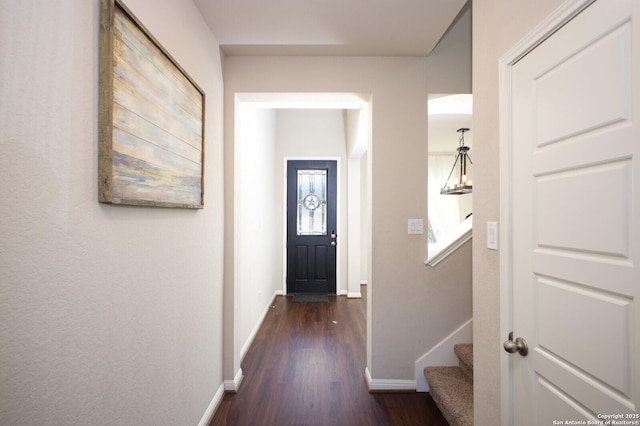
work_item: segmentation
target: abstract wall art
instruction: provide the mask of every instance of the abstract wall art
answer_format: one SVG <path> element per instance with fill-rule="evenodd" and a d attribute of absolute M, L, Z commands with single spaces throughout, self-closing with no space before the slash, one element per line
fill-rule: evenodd
<path fill-rule="evenodd" d="M 123 3 L 118 0 L 102 0 L 100 42 L 99 190 L 99 201 L 105 203 L 165 207 L 202 208 L 204 204 L 204 116 L 205 94 Z"/>

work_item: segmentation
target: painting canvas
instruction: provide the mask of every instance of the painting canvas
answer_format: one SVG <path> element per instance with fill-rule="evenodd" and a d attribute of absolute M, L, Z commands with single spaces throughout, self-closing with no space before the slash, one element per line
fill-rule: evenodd
<path fill-rule="evenodd" d="M 99 183 L 100 201 L 105 203 L 170 207 L 203 208 L 204 116 L 204 93 L 186 73 L 125 6 L 119 0 L 103 0 L 101 22 L 100 79 L 100 126 Z"/>

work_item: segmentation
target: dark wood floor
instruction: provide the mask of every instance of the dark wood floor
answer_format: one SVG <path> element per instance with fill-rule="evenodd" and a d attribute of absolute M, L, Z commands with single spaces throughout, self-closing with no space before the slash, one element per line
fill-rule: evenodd
<path fill-rule="evenodd" d="M 368 393 L 364 375 L 366 360 L 365 344 L 366 334 L 366 299 L 348 299 L 344 296 L 329 296 L 329 303 L 293 303 L 290 296 L 277 296 L 242 363 L 244 379 L 237 393 L 225 395 L 209 426 L 234 425 L 401 425 L 448 425 L 428 393 Z"/>

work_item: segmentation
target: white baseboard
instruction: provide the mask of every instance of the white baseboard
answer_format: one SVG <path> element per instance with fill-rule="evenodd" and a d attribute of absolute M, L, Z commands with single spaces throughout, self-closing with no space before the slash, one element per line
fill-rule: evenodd
<path fill-rule="evenodd" d="M 347 298 L 362 298 L 362 293 L 360 292 L 351 292 L 347 293 Z"/>
<path fill-rule="evenodd" d="M 367 367 L 365 370 L 365 377 L 369 392 L 382 391 L 416 391 L 416 384 L 415 380 L 389 379 L 373 379 Z"/>
<path fill-rule="evenodd" d="M 213 398 L 203 416 L 197 426 L 208 426 L 212 419 L 218 406 L 222 400 L 224 396 L 224 385 L 221 385 L 216 392 Z"/>
<path fill-rule="evenodd" d="M 250 347 L 266 316 L 268 312 L 273 304 L 275 299 L 278 294 L 277 290 L 272 297 L 270 301 L 264 309 L 260 317 L 256 323 L 247 339 L 241 349 L 240 354 L 240 360 L 242 361 L 247 352 Z"/>
<path fill-rule="evenodd" d="M 249 349 L 267 314 L 273 305 L 275 299 L 281 291 L 277 289 L 261 315 L 241 349 L 240 354 L 240 360 L 242 360 Z M 239 368 L 233 380 L 224 380 L 224 390 L 227 392 L 237 392 L 238 389 L 243 378 L 243 373 L 241 368 Z"/>
<path fill-rule="evenodd" d="M 243 377 L 243 372 L 241 368 L 237 371 L 237 372 L 233 380 L 225 380 L 224 383 L 224 389 L 226 392 L 230 392 L 235 393 L 237 392 L 242 381 L 244 376 Z"/>
<path fill-rule="evenodd" d="M 471 343 L 473 339 L 472 319 L 470 319 L 440 342 L 429 351 L 415 361 L 416 390 L 419 392 L 429 392 L 429 385 L 424 375 L 424 368 L 430 366 L 454 366 L 458 365 L 458 360 L 453 350 L 454 344 L 465 343 Z"/>

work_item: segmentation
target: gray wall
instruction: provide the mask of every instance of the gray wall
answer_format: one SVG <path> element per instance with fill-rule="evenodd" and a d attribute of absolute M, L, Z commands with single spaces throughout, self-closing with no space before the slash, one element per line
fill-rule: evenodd
<path fill-rule="evenodd" d="M 223 259 L 222 112 L 222 72 L 217 43 L 193 4 L 180 0 L 165 0 L 160 8 L 155 0 L 127 0 L 127 5 L 206 92 L 205 208 L 199 211 L 161 208 L 121 207 L 98 203 L 98 67 L 100 2 L 96 0 L 34 1 L 0 1 L 0 107 L 1 149 L 0 272 L 0 425 L 101 425 L 193 425 L 199 422 L 222 383 L 222 263 Z"/>
<path fill-rule="evenodd" d="M 473 271 L 474 287 L 473 292 L 474 336 L 474 424 L 480 426 L 497 424 L 501 409 L 501 383 L 500 360 L 503 355 L 502 342 L 508 337 L 500 335 L 500 303 L 501 297 L 499 277 L 499 252 L 486 249 L 486 221 L 500 221 L 499 142 L 499 120 L 498 111 L 499 84 L 498 65 L 499 59 L 527 34 L 545 17 L 560 4 L 562 0 L 545 0 L 533 2 L 521 0 L 474 0 L 473 5 L 473 83 L 474 107 L 473 120 L 474 140 L 474 185 L 473 202 L 474 208 Z"/>

